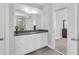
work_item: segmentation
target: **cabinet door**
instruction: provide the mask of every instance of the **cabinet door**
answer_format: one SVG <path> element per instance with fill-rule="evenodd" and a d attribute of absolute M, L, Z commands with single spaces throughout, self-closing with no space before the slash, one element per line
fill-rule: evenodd
<path fill-rule="evenodd" d="M 35 49 L 34 46 L 36 45 L 34 40 L 33 39 L 33 35 L 22 35 L 24 36 L 19 36 L 15 37 L 15 54 L 26 54 L 33 51 Z"/>
<path fill-rule="evenodd" d="M 27 35 L 19 36 L 15 37 L 15 54 L 26 54 L 38 49 L 47 45 L 47 33 L 41 33 L 39 34 Z"/>
<path fill-rule="evenodd" d="M 28 40 L 29 42 L 28 37 L 29 36 L 19 36 L 15 38 L 15 54 L 24 54 L 28 53 L 29 48 L 28 44 L 29 44 Z"/>
<path fill-rule="evenodd" d="M 48 33 L 43 33 L 42 38 L 43 36 L 42 42 L 42 46 L 44 46 L 42 47 L 47 46 L 48 40 L 47 42 L 48 38 Z"/>
<path fill-rule="evenodd" d="M 34 37 L 34 41 L 35 41 L 34 45 L 35 49 L 38 49 L 42 47 L 41 40 L 42 42 L 42 34 L 35 34 Z"/>
<path fill-rule="evenodd" d="M 27 40 L 28 44 L 28 51 L 31 52 L 36 49 L 35 48 L 34 46 L 37 44 L 35 44 L 34 35 L 28 35 L 28 42 Z M 26 37 L 26 39 L 27 39 L 27 38 Z"/>

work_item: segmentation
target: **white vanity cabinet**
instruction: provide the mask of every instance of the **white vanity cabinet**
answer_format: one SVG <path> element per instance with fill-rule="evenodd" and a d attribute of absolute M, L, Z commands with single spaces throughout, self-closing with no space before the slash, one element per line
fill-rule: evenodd
<path fill-rule="evenodd" d="M 38 33 L 40 34 L 36 34 L 32 35 L 34 36 L 34 44 L 35 50 L 41 48 L 42 46 L 41 42 L 42 40 L 42 33 Z"/>
<path fill-rule="evenodd" d="M 48 42 L 48 33 L 43 33 L 42 36 L 43 40 L 42 38 L 42 46 L 47 46 Z"/>
<path fill-rule="evenodd" d="M 33 38 L 27 35 L 27 36 L 26 35 L 23 35 L 23 36 L 17 36 L 15 37 L 15 54 L 25 54 L 25 51 L 27 54 L 28 50 L 30 47 L 29 47 L 30 42 L 29 42 L 29 39 Z M 32 42 L 32 41 L 31 41 Z M 32 43 L 31 44 L 32 44 Z"/>
<path fill-rule="evenodd" d="M 44 33 L 40 33 L 27 35 L 16 36 L 15 39 L 15 54 L 17 55 L 21 55 L 29 53 L 36 50 L 45 46 L 47 46 L 48 33 L 46 32 Z"/>

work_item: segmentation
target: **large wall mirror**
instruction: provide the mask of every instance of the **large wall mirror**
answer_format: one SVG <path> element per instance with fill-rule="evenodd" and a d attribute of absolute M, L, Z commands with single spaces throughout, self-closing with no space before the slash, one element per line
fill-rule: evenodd
<path fill-rule="evenodd" d="M 34 29 L 34 25 L 36 25 L 36 21 L 38 17 L 41 13 L 41 10 L 37 8 L 28 6 L 29 5 L 21 4 L 15 4 L 15 32 L 16 30 L 16 25 L 18 29 L 18 31 L 32 30 Z"/>

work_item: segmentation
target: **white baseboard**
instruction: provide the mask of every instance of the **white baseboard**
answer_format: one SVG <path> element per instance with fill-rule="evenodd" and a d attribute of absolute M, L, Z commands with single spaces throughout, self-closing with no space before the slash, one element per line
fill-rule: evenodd
<path fill-rule="evenodd" d="M 64 55 L 64 54 L 54 48 L 50 45 L 47 45 L 48 47 L 54 50 L 62 55 Z"/>
<path fill-rule="evenodd" d="M 61 36 L 60 38 L 56 38 L 55 40 L 63 39 L 62 38 Z"/>
<path fill-rule="evenodd" d="M 51 46 L 51 45 L 47 45 L 49 48 L 54 49 L 56 49 Z"/>
<path fill-rule="evenodd" d="M 55 51 L 61 54 L 61 55 L 65 55 L 63 53 L 55 49 Z"/>

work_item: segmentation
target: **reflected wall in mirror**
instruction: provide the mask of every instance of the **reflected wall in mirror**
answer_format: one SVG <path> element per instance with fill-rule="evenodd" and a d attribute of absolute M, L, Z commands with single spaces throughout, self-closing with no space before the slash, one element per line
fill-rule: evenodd
<path fill-rule="evenodd" d="M 15 27 L 17 26 L 18 27 L 18 31 L 32 30 L 34 30 L 34 24 L 35 26 L 39 17 L 40 15 L 41 17 L 41 10 L 38 8 L 32 7 L 26 4 L 15 4 L 15 24 L 16 22 Z"/>
<path fill-rule="evenodd" d="M 27 19 L 23 16 L 17 16 L 16 19 L 16 26 L 18 26 L 18 31 L 24 31 L 25 25 L 25 19 Z"/>

